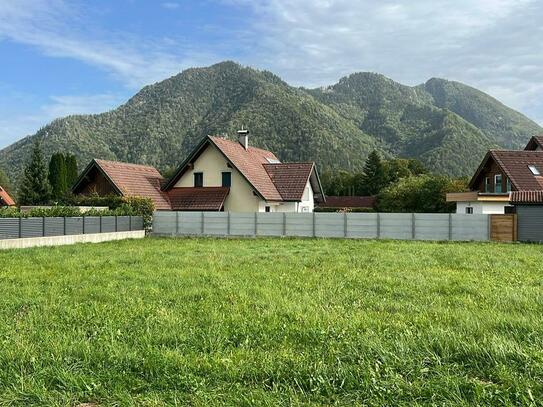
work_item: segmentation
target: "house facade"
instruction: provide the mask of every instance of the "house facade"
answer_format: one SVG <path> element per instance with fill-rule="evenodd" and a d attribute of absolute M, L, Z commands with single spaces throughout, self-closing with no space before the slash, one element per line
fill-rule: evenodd
<path fill-rule="evenodd" d="M 543 190 L 543 136 L 536 136 L 531 139 L 524 150 L 490 150 L 486 155 L 469 183 L 470 192 L 447 194 L 447 202 L 456 202 L 457 208 L 457 213 L 473 214 L 503 214 L 513 211 L 511 196 L 512 192 L 527 191 L 538 191 Z"/>
<path fill-rule="evenodd" d="M 140 196 L 152 198 L 157 210 L 196 211 L 267 212 L 313 212 L 316 202 L 325 200 L 315 164 L 311 162 L 281 163 L 272 152 L 250 146 L 248 130 L 241 130 L 238 134 L 238 142 L 219 137 L 208 136 L 203 139 L 176 170 L 173 176 L 166 181 L 154 167 L 94 159 L 83 172 L 72 189 L 74 194 L 86 194 L 95 193 L 99 195 L 115 194 L 123 196 Z"/>

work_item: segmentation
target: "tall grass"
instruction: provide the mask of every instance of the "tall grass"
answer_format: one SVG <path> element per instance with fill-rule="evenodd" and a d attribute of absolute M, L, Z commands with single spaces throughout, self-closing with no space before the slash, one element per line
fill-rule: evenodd
<path fill-rule="evenodd" d="M 204 406 L 215 405 L 251 406 L 256 405 L 391 405 L 541 405 L 543 394 L 543 247 L 531 245 L 465 244 L 297 239 L 168 239 L 164 238 L 0 252 L 0 405 L 124 405 L 143 406 L 186 405 Z"/>

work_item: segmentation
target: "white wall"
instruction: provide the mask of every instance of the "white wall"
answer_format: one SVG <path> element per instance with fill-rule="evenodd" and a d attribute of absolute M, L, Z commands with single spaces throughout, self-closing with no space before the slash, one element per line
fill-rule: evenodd
<path fill-rule="evenodd" d="M 466 207 L 470 206 L 473 207 L 473 214 L 505 214 L 505 206 L 509 206 L 507 202 L 493 202 L 478 201 L 474 202 L 457 202 L 457 207 L 456 214 L 466 214 Z"/>

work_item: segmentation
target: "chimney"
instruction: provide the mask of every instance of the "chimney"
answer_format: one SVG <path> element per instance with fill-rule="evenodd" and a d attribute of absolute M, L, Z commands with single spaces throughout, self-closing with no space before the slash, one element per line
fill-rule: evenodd
<path fill-rule="evenodd" d="M 245 150 L 247 150 L 249 145 L 248 144 L 248 137 L 249 131 L 244 129 L 243 130 L 243 125 L 242 128 L 242 129 L 237 132 L 238 136 L 238 140 Z"/>

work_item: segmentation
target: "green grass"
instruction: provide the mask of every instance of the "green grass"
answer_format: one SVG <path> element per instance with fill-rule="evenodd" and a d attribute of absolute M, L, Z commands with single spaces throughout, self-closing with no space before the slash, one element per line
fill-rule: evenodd
<path fill-rule="evenodd" d="M 0 252 L 0 405 L 118 405 L 151 406 L 174 405 L 212 406 L 339 405 L 541 405 L 543 397 L 543 247 L 533 245 L 467 244 L 303 239 L 265 239 L 229 240 L 164 238 Z"/>

